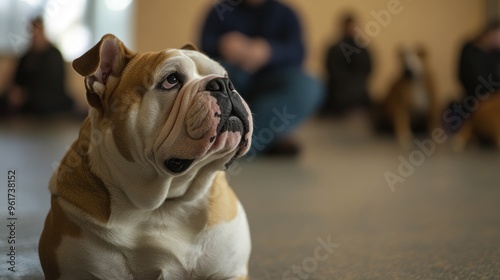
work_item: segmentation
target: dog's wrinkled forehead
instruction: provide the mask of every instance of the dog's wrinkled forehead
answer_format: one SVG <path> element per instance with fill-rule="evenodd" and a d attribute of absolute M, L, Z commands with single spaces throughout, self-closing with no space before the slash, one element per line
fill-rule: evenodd
<path fill-rule="evenodd" d="M 214 74 L 222 76 L 227 76 L 227 73 L 223 67 L 218 63 L 198 51 L 186 50 L 170 49 L 165 51 L 168 57 L 159 67 L 160 72 L 165 73 L 171 72 L 175 71 L 202 77 L 209 75 Z"/>

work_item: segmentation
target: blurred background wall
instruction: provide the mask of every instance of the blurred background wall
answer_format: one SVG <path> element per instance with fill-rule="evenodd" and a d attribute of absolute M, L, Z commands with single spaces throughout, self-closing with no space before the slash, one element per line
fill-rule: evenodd
<path fill-rule="evenodd" d="M 322 75 L 326 47 L 340 35 L 338 26 L 341 15 L 348 10 L 358 16 L 361 30 L 374 58 L 375 68 L 371 83 L 372 93 L 376 99 L 384 96 L 387 85 L 398 72 L 397 50 L 399 46 L 420 43 L 428 49 L 431 70 L 434 75 L 439 96 L 442 101 L 457 94 L 460 88 L 456 79 L 458 53 L 464 40 L 474 35 L 485 23 L 487 17 L 498 14 L 498 0 L 442 0 L 438 1 L 426 0 L 334 0 L 282 0 L 296 9 L 302 20 L 308 53 L 306 65 L 311 72 Z M 170 47 L 178 47 L 187 42 L 197 43 L 200 26 L 208 9 L 218 2 L 214 0 L 160 0 L 134 1 L 125 8 L 113 6 L 124 2 L 114 0 L 98 1 L 88 0 L 86 6 L 87 11 L 83 19 L 92 30 L 88 43 L 82 45 L 90 47 L 104 34 L 110 32 L 119 34 L 130 48 L 140 51 L 158 50 Z M 10 77 L 13 61 L 17 53 L 3 49 L 0 59 L 0 91 Z M 82 79 L 71 70 L 68 62 L 68 86 L 73 95 L 84 104 Z M 76 4 L 66 0 L 32 0 L 14 2 L 28 4 L 33 1 L 49 5 L 55 3 L 62 7 Z M 398 12 L 390 14 L 390 19 L 381 20 L 380 14 L 387 15 L 388 5 L 396 5 Z M 12 13 L 12 7 L 0 6 L 0 14 Z M 60 17 L 67 13 L 60 9 L 56 14 Z M 52 22 L 57 16 L 46 16 Z M 0 30 L 4 37 L 6 31 Z M 81 37 L 77 36 L 73 41 Z"/>
<path fill-rule="evenodd" d="M 368 39 L 368 47 L 372 52 L 376 64 L 371 86 L 375 99 L 384 96 L 387 85 L 398 71 L 397 50 L 401 44 L 421 43 L 428 49 L 431 68 L 435 76 L 437 89 L 442 100 L 452 96 L 460 90 L 456 77 L 458 56 L 463 40 L 471 36 L 481 28 L 486 21 L 486 1 L 454 0 L 422 0 L 416 1 L 406 0 L 394 1 L 399 3 L 399 14 L 391 14 L 391 19 L 386 22 L 382 21 L 385 26 L 379 23 L 373 14 L 388 10 L 389 0 L 314 0 L 310 1 L 300 0 L 282 0 L 295 8 L 302 19 L 308 52 L 306 66 L 313 72 L 319 75 L 323 74 L 323 62 L 327 45 L 339 36 L 338 22 L 345 11 L 351 11 L 357 15 L 362 29 Z M 153 50 L 180 46 L 187 41 L 196 42 L 199 29 L 207 10 L 217 2 L 212 0 L 168 1 L 136 1 L 136 45 L 138 50 Z"/>

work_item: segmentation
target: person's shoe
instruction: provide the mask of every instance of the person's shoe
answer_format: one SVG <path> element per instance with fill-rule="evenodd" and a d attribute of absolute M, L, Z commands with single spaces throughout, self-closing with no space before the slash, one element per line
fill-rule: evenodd
<path fill-rule="evenodd" d="M 281 156 L 294 157 L 298 155 L 299 155 L 301 148 L 299 144 L 295 141 L 289 138 L 285 138 L 274 142 L 264 153 L 265 155 L 270 156 Z"/>

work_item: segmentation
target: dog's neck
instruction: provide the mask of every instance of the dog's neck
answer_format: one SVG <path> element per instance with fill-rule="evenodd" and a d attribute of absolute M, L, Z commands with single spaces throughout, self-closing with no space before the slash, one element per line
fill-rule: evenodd
<path fill-rule="evenodd" d="M 180 200 L 185 201 L 192 201 L 200 199 L 207 196 L 208 190 L 212 181 L 215 176 L 215 171 L 208 167 L 180 176 L 171 176 L 160 170 L 143 157 L 139 156 L 134 157 L 134 161 L 132 162 L 124 158 L 120 153 L 114 141 L 112 126 L 108 127 L 99 127 L 94 123 L 103 123 L 90 121 L 92 123 L 90 127 L 91 131 L 91 135 L 96 135 L 96 137 L 91 137 L 88 152 L 89 164 L 92 170 L 98 177 L 102 179 L 112 197 L 117 197 L 121 207 L 132 209 L 153 210 L 163 207 L 168 207 L 171 202 Z"/>

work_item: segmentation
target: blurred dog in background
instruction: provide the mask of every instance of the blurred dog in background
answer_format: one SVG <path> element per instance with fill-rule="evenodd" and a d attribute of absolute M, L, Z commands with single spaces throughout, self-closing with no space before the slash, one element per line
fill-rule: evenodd
<path fill-rule="evenodd" d="M 438 117 L 439 109 L 437 105 L 437 98 L 427 62 L 427 54 L 423 47 L 406 47 L 400 49 L 399 54 L 402 67 L 400 76 L 396 79 L 390 87 L 387 95 L 375 109 L 375 125 L 378 132 L 394 132 L 400 145 L 405 148 L 411 147 L 414 134 L 419 132 L 430 133 L 433 129 L 438 127 Z"/>
<path fill-rule="evenodd" d="M 476 110 L 471 112 L 469 116 L 464 121 L 462 126 L 459 130 L 453 141 L 453 146 L 454 150 L 459 151 L 463 150 L 466 146 L 473 138 L 477 138 L 481 143 L 490 146 L 492 145 L 498 149 L 500 149 L 500 92 L 495 92 L 494 94 L 483 100 L 479 104 Z"/>

